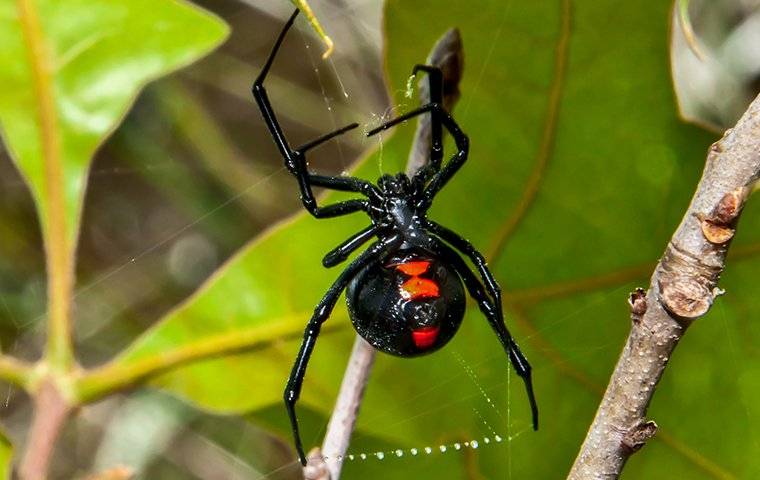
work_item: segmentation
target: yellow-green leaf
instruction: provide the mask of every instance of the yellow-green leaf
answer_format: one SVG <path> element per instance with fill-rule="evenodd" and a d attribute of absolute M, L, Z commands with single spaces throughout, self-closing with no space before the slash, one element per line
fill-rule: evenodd
<path fill-rule="evenodd" d="M 0 478 L 7 480 L 10 480 L 12 471 L 12 464 L 13 446 L 2 431 L 0 431 Z"/>
<path fill-rule="evenodd" d="M 0 44 L 4 53 L 0 57 L 0 123 L 6 145 L 23 176 L 30 186 L 40 215 L 43 232 L 49 236 L 52 222 L 64 222 L 66 248 L 73 251 L 77 231 L 89 164 L 96 149 L 117 125 L 144 84 L 202 56 L 224 39 L 227 29 L 222 21 L 185 2 L 176 0 L 1 0 L 0 5 Z"/>

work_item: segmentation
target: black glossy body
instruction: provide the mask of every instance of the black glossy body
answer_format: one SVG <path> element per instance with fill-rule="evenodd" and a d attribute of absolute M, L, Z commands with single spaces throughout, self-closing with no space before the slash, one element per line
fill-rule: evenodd
<path fill-rule="evenodd" d="M 445 345 L 455 334 L 461 324 L 465 308 L 465 297 L 462 283 L 458 275 L 451 266 L 434 258 L 429 252 L 418 250 L 408 250 L 385 260 L 368 265 L 352 279 L 346 290 L 346 298 L 349 312 L 354 328 L 366 341 L 379 350 L 392 355 L 410 357 L 432 353 Z M 404 273 L 395 266 L 409 262 L 429 262 L 428 270 L 419 276 L 437 286 L 439 292 L 437 296 L 414 298 L 404 295 L 404 283 L 416 278 Z M 435 329 L 436 334 L 429 344 L 420 344 L 414 341 L 414 330 Z"/>
<path fill-rule="evenodd" d="M 308 364 L 322 325 L 327 319 L 344 289 L 348 288 L 347 299 L 353 323 L 359 333 L 378 349 L 395 355 L 414 356 L 438 350 L 449 341 L 460 325 L 465 305 L 462 283 L 493 329 L 517 374 L 523 379 L 532 411 L 534 428 L 538 427 L 538 412 L 532 386 L 531 368 L 504 324 L 500 289 L 481 254 L 467 241 L 452 231 L 428 219 L 427 212 L 434 198 L 466 161 L 469 149 L 469 140 L 443 106 L 443 75 L 437 67 L 416 64 L 412 73 L 423 71 L 428 75 L 431 102 L 369 131 L 370 136 L 416 116 L 427 114 L 431 116 L 431 140 L 429 162 L 410 178 L 403 173 L 382 176 L 375 185 L 365 180 L 348 176 L 321 176 L 308 171 L 305 156 L 307 151 L 359 125 L 353 124 L 335 131 L 295 149 L 288 144 L 271 106 L 263 84 L 278 49 L 298 13 L 297 9 L 284 27 L 264 67 L 252 86 L 253 95 L 287 168 L 297 179 L 304 208 L 316 218 L 329 218 L 361 211 L 369 216 L 371 224 L 326 254 L 321 263 L 328 268 L 339 264 L 372 239 L 376 239 L 344 269 L 316 307 L 305 329 L 302 343 L 284 392 L 284 399 L 293 431 L 297 451 L 302 464 L 306 464 L 295 410 Z M 363 197 L 319 207 L 312 191 L 313 186 L 354 193 Z M 454 138 L 457 150 L 447 163 L 443 164 L 443 128 Z M 415 261 L 429 262 L 423 273 L 411 273 L 412 265 L 400 266 Z M 465 255 L 475 267 L 478 277 L 460 255 Z"/>

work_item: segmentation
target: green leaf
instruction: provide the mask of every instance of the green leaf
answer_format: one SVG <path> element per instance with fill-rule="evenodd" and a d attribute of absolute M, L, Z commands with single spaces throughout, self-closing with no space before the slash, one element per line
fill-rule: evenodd
<path fill-rule="evenodd" d="M 470 160 L 437 199 L 430 216 L 464 235 L 485 253 L 506 294 L 507 321 L 534 368 L 534 380 L 542 414 L 541 429 L 533 434 L 523 387 L 478 309 L 470 308 L 458 337 L 441 353 L 417 359 L 378 357 L 350 451 L 434 446 L 479 439 L 482 449 L 445 453 L 463 461 L 452 463 L 451 478 L 475 477 L 556 478 L 569 470 L 630 327 L 625 295 L 636 286 L 643 286 L 686 208 L 700 174 L 711 135 L 678 119 L 668 63 L 669 4 L 661 2 L 504 2 L 493 0 L 441 3 L 430 0 L 412 3 L 393 0 L 386 5 L 387 75 L 396 102 L 409 109 L 409 101 L 400 96 L 413 65 L 423 60 L 436 38 L 453 25 L 462 31 L 466 61 L 461 100 L 453 115 L 472 139 Z M 205 341 L 260 329 L 282 328 L 280 341 L 266 335 L 250 337 L 248 353 L 230 348 L 236 354 L 185 366 L 152 382 L 209 410 L 231 413 L 277 405 L 298 346 L 298 334 L 316 303 L 340 271 L 321 268 L 321 256 L 368 222 L 363 216 L 321 221 L 302 215 L 269 231 L 232 258 L 200 291 L 149 331 L 113 364 L 118 369 L 129 369 L 155 358 L 190 348 Z M 759 393 L 757 348 L 758 287 L 751 274 L 757 267 L 760 236 L 760 207 L 747 208 L 723 282 L 730 294 L 686 335 L 656 395 L 651 413 L 662 429 L 658 437 L 628 463 L 629 478 L 755 478 L 760 468 L 752 437 L 760 426 L 755 399 Z M 304 386 L 302 405 L 329 415 L 353 339 L 344 305 L 339 305 L 326 325 L 337 329 L 319 338 Z M 374 180 L 380 168 L 390 172 L 402 170 L 413 132 L 412 124 L 402 128 L 358 167 L 357 174 Z M 391 456 L 380 470 L 355 461 L 346 464 L 346 478 L 380 478 L 420 460 Z M 307 443 L 317 443 L 320 432 L 311 428 L 303 433 Z M 494 434 L 514 440 L 497 443 Z"/>
<path fill-rule="evenodd" d="M 0 43 L 4 48 L 0 60 L 0 120 L 6 145 L 23 176 L 30 186 L 42 220 L 42 231 L 49 236 L 53 221 L 65 221 L 65 239 L 70 249 L 74 248 L 89 164 L 96 149 L 120 122 L 142 86 L 149 81 L 190 63 L 208 52 L 225 38 L 228 30 L 222 21 L 187 3 L 174 0 L 98 0 L 1 0 L 0 5 Z M 57 190 L 61 191 L 62 206 L 56 203 Z"/>
<path fill-rule="evenodd" d="M 0 478 L 8 480 L 11 478 L 12 468 L 12 464 L 13 446 L 2 431 L 0 431 Z"/>

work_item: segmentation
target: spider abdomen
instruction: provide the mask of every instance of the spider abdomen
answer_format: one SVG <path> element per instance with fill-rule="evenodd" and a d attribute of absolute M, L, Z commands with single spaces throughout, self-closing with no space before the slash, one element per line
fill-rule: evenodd
<path fill-rule="evenodd" d="M 465 296 L 461 280 L 453 268 L 426 252 L 406 251 L 364 268 L 348 285 L 346 295 L 349 313 L 354 327 L 363 338 L 376 348 L 387 353 L 399 356 L 417 356 L 433 352 L 444 346 L 456 333 L 461 323 L 465 308 Z"/>

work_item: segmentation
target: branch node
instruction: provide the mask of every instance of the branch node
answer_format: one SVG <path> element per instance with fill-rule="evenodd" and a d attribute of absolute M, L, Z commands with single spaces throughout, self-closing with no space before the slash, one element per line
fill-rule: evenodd
<path fill-rule="evenodd" d="M 642 288 L 636 288 L 629 296 L 628 302 L 631 310 L 631 320 L 635 323 L 639 323 L 647 308 L 646 291 Z"/>
<path fill-rule="evenodd" d="M 731 129 L 728 129 L 724 134 L 724 136 L 719 140 L 715 142 L 710 146 L 708 154 L 710 155 L 722 153 L 724 149 L 723 146 L 723 139 L 726 138 L 731 131 Z"/>
<path fill-rule="evenodd" d="M 646 442 L 656 434 L 658 427 L 656 423 L 650 420 L 651 421 L 641 421 L 629 429 L 623 436 L 621 442 L 622 446 L 631 452 L 635 452 L 642 448 Z"/>
<path fill-rule="evenodd" d="M 697 215 L 700 221 L 700 225 L 703 235 L 710 243 L 718 245 L 726 243 L 734 236 L 736 220 L 742 209 L 744 204 L 752 190 L 750 186 L 741 186 L 725 194 L 718 203 L 709 215 Z"/>
<path fill-rule="evenodd" d="M 668 312 L 680 319 L 692 320 L 698 318 L 706 313 L 712 305 L 714 298 L 712 293 L 712 289 L 706 288 L 704 284 L 693 277 L 681 276 L 670 279 L 664 279 L 659 282 L 660 298 L 662 304 Z"/>
<path fill-rule="evenodd" d="M 723 225 L 731 225 L 739 215 L 752 189 L 747 186 L 741 186 L 725 194 L 717 205 L 712 213 L 712 219 L 715 223 Z"/>
<path fill-rule="evenodd" d="M 659 300 L 667 311 L 678 319 L 687 320 L 693 320 L 705 314 L 711 306 L 714 300 L 713 291 L 717 284 L 723 266 L 722 262 L 715 264 L 716 259 L 703 249 L 701 256 L 681 247 L 676 241 L 671 241 L 668 246 L 657 268 L 656 273 Z"/>

